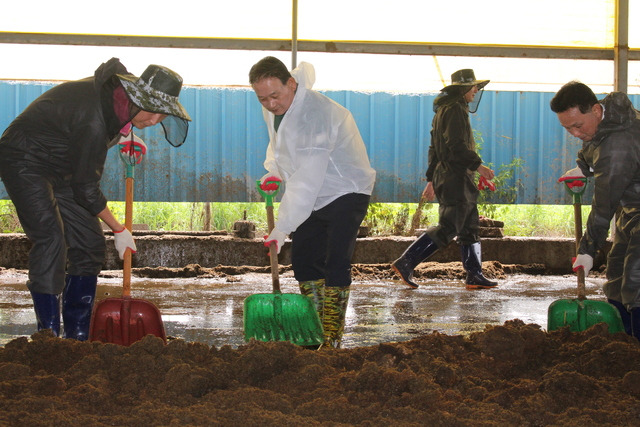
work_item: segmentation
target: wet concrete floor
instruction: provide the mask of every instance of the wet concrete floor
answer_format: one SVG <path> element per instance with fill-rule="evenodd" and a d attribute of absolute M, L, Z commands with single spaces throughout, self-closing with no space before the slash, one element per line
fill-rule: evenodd
<path fill-rule="evenodd" d="M 395 282 L 370 281 L 353 283 L 342 348 L 362 347 L 387 342 L 402 341 L 435 331 L 449 335 L 464 335 L 485 329 L 485 325 L 502 325 L 506 320 L 519 319 L 527 323 L 536 323 L 546 330 L 548 306 L 555 300 L 576 298 L 576 276 L 547 276 L 513 275 L 499 281 L 499 289 L 467 291 L 462 281 L 450 280 L 422 280 L 419 289 L 413 290 Z M 255 273 L 224 278 L 193 278 L 165 279 L 133 278 L 131 296 L 149 301 L 159 308 L 168 337 L 200 342 L 219 347 L 229 345 L 234 348 L 244 343 L 243 330 L 243 300 L 251 294 L 271 292 L 271 275 Z M 30 295 L 24 284 L 27 276 L 23 273 L 6 271 L 0 274 L 0 346 L 20 336 L 30 336 L 35 330 L 35 319 Z M 122 278 L 99 278 L 98 298 L 121 296 Z M 589 299 L 604 300 L 602 286 L 604 279 L 587 278 L 587 295 Z M 280 278 L 283 293 L 298 293 L 297 284 L 289 272 Z"/>

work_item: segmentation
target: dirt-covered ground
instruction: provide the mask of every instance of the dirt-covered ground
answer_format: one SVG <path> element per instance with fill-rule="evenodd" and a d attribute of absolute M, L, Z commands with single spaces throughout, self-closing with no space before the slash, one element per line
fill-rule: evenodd
<path fill-rule="evenodd" d="M 150 267 L 132 268 L 132 274 L 138 277 L 161 278 L 217 277 L 223 277 L 232 282 L 236 276 L 249 273 L 270 273 L 270 266 L 231 266 L 203 267 L 197 264 L 190 264 L 182 268 Z M 414 271 L 414 278 L 419 279 L 435 278 L 448 279 L 464 279 L 466 273 L 460 262 L 426 262 L 419 265 Z M 486 276 L 493 279 L 503 279 L 509 274 L 544 274 L 546 270 L 543 264 L 512 264 L 506 265 L 496 261 L 483 262 L 483 271 Z M 352 277 L 354 281 L 391 280 L 398 280 L 389 263 L 383 264 L 354 264 L 352 268 Z M 108 270 L 101 273 L 102 277 L 121 277 L 122 270 Z M 291 265 L 281 265 L 279 267 L 279 275 L 291 271 Z M 593 270 L 592 276 L 602 275 L 601 271 Z M 0 266 L 0 272 L 4 270 Z"/>
<path fill-rule="evenodd" d="M 165 346 L 159 338 L 149 336 L 131 347 L 66 340 L 53 337 L 44 332 L 12 341 L 0 350 L 0 422 L 4 425 L 71 425 L 75 426 L 118 425 L 126 426 L 155 425 L 426 425 L 458 426 L 469 425 L 524 426 L 561 425 L 639 425 L 640 417 L 640 345 L 625 334 L 609 335 L 602 326 L 575 334 L 559 331 L 547 334 L 537 327 L 515 320 L 467 337 L 432 334 L 409 341 L 346 350 L 324 349 L 315 352 L 286 343 L 251 343 L 234 350 L 175 340 Z"/>
<path fill-rule="evenodd" d="M 172 339 L 165 346 L 159 338 L 149 336 L 131 347 L 58 339 L 46 331 L 11 341 L 0 349 L 0 425 L 86 426 L 195 425 L 334 425 L 455 426 L 640 425 L 640 342 L 622 333 L 610 335 L 603 324 L 577 334 L 562 330 L 549 333 L 516 319 L 465 337 L 434 333 L 406 341 L 359 348 L 307 350 L 288 343 L 253 342 L 235 349 L 228 346 L 218 347 Z M 389 270 L 372 266 L 356 266 L 356 274 L 375 276 Z M 493 276 L 504 274 L 504 265 L 486 265 Z M 201 270 L 192 274 L 235 274 Z M 430 267 L 426 264 L 418 273 L 429 275 Z M 456 269 L 436 274 L 460 274 Z M 168 270 L 157 274 L 178 274 Z"/>

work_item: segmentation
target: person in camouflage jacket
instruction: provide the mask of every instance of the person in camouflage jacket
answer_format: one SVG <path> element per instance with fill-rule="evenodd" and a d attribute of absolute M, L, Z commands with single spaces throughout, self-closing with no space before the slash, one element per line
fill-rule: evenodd
<path fill-rule="evenodd" d="M 584 234 L 579 244 L 578 253 L 573 265 L 574 270 L 583 267 L 586 277 L 593 266 L 593 259 L 606 242 L 612 218 L 619 212 L 615 225 L 614 240 L 607 257 L 606 280 L 604 290 L 609 302 L 619 310 L 627 333 L 640 338 L 640 114 L 633 106 L 626 94 L 615 91 L 599 101 L 588 86 L 575 80 L 563 86 L 555 95 L 550 104 L 551 110 L 556 113 L 560 123 L 570 134 L 582 140 L 583 145 L 577 156 L 577 167 L 565 173 L 560 180 L 575 177 L 593 177 L 594 189 L 591 212 L 588 218 Z"/>

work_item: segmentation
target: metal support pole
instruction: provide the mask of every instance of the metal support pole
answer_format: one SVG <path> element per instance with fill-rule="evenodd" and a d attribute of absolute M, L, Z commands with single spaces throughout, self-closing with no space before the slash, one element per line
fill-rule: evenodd
<path fill-rule="evenodd" d="M 616 0 L 615 21 L 615 35 L 614 58 L 614 90 L 626 93 L 628 89 L 628 71 L 629 51 L 628 40 L 629 6 L 629 0 Z M 615 226 L 617 214 L 612 219 L 610 226 L 610 235 L 609 237 L 612 241 L 615 237 Z"/>
<path fill-rule="evenodd" d="M 298 40 L 297 32 L 298 26 L 298 0 L 292 0 L 292 65 L 291 69 L 297 68 L 297 54 L 298 48 L 297 44 Z"/>
<path fill-rule="evenodd" d="M 628 88 L 628 72 L 629 50 L 628 42 L 629 18 L 629 0 L 616 0 L 615 23 L 614 69 L 614 90 L 626 93 Z"/>

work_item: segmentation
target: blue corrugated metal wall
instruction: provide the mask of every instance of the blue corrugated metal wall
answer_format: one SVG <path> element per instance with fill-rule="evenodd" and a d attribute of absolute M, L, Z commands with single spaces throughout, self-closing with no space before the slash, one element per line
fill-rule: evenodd
<path fill-rule="evenodd" d="M 262 163 L 268 140 L 260 106 L 251 90 L 244 89 L 185 87 L 180 99 L 193 118 L 187 141 L 182 147 L 173 148 L 162 139 L 160 126 L 138 132 L 150 149 L 141 166 L 136 167 L 135 201 L 213 201 L 220 202 L 259 201 L 254 189 L 255 180 L 264 174 Z M 574 159 L 581 142 L 565 134 L 548 106 L 553 93 L 485 91 L 478 113 L 472 115 L 472 126 L 477 134 L 483 160 L 499 172 L 515 158 L 521 158 L 523 164 L 505 184 L 516 191 L 515 204 L 566 204 L 572 202 L 556 179 L 566 170 L 575 166 Z M 350 110 L 354 116 L 367 147 L 372 165 L 377 171 L 377 180 L 373 200 L 380 202 L 417 202 L 425 183 L 424 179 L 433 113 L 432 104 L 435 95 L 425 94 L 416 95 L 341 91 L 323 92 Z M 4 129 L 32 100 L 53 85 L 47 84 L 1 82 L 0 87 L 0 129 Z M 124 170 L 116 151 L 112 148 L 108 158 L 102 185 L 109 200 L 124 200 Z M 0 197 L 6 198 L 5 188 L 0 186 Z M 591 197 L 588 193 L 582 200 L 587 203 Z M 631 96 L 636 106 L 639 97 Z"/>

